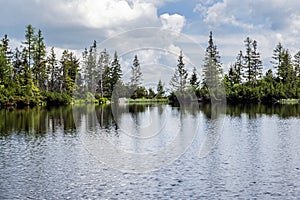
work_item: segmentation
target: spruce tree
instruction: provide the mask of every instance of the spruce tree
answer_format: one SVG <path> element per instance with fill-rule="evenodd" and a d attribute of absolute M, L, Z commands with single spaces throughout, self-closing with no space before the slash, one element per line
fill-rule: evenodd
<path fill-rule="evenodd" d="M 110 87 L 109 84 L 111 73 L 110 66 L 111 60 L 110 62 L 110 57 L 105 48 L 100 54 L 98 61 L 98 64 L 99 72 L 97 77 L 98 83 L 97 91 L 100 93 L 101 97 L 104 97 Z"/>
<path fill-rule="evenodd" d="M 246 51 L 244 57 L 244 77 L 246 80 L 247 84 L 248 84 L 254 87 L 254 85 L 255 87 L 259 78 L 260 80 L 262 73 L 262 62 L 260 57 L 260 53 L 257 50 L 257 42 L 247 37 L 245 41 Z"/>
<path fill-rule="evenodd" d="M 9 46 L 9 41 L 10 41 L 7 35 L 5 34 L 1 41 L 3 43 L 1 44 L 0 45 L 1 46 L 5 56 L 6 60 L 6 65 L 10 65 L 12 61 L 13 53 Z"/>
<path fill-rule="evenodd" d="M 252 43 L 252 47 L 253 47 L 251 55 L 252 55 L 251 60 L 251 64 L 253 72 L 253 84 L 256 85 L 258 80 L 261 79 L 262 75 L 262 62 L 260 57 L 260 53 L 257 50 L 257 42 L 254 40 Z"/>
<path fill-rule="evenodd" d="M 79 67 L 79 60 L 75 57 L 73 53 L 68 51 L 69 50 L 64 50 L 60 61 L 63 73 L 62 77 L 61 92 L 65 92 L 70 95 L 72 95 L 74 90 L 75 90 L 75 82 Z"/>
<path fill-rule="evenodd" d="M 96 90 L 97 82 L 96 78 L 98 73 L 97 66 L 98 65 L 97 60 L 97 45 L 95 40 L 93 44 L 90 48 L 88 52 L 85 48 L 85 50 L 83 53 L 84 74 L 84 77 L 87 88 L 89 92 L 94 93 Z"/>
<path fill-rule="evenodd" d="M 252 41 L 248 36 L 244 42 L 246 47 L 246 51 L 244 57 L 244 78 L 245 78 L 247 83 L 251 83 L 253 79 L 252 61 L 252 49 L 251 45 L 253 41 Z"/>
<path fill-rule="evenodd" d="M 50 53 L 48 57 L 47 58 L 47 71 L 49 78 L 47 86 L 49 91 L 53 92 L 57 92 L 59 91 L 59 87 L 61 83 L 62 77 L 61 79 L 61 74 L 60 69 L 58 65 L 58 61 L 57 61 L 55 52 L 53 46 L 50 51 Z"/>
<path fill-rule="evenodd" d="M 162 98 L 163 97 L 165 93 L 162 82 L 160 79 L 157 86 L 157 93 L 156 97 L 158 98 Z"/>
<path fill-rule="evenodd" d="M 276 46 L 274 50 L 273 51 L 273 57 L 272 55 L 273 60 L 270 62 L 272 63 L 274 68 L 277 69 L 277 77 L 279 77 L 279 73 L 280 69 L 279 69 L 282 64 L 282 59 L 283 53 L 285 50 L 280 42 L 276 45 Z"/>
<path fill-rule="evenodd" d="M 241 50 L 238 55 L 234 64 L 232 65 L 231 66 L 229 70 L 228 77 L 232 85 L 233 84 L 241 84 L 242 82 L 242 77 L 243 61 L 243 54 Z"/>
<path fill-rule="evenodd" d="M 29 69 L 31 69 L 32 65 L 33 61 L 32 63 L 33 56 L 35 49 L 35 33 L 34 29 L 32 25 L 28 25 L 27 27 L 26 25 L 25 40 L 25 41 L 21 43 L 25 45 L 23 51 L 24 49 L 23 53 L 27 60 Z"/>
<path fill-rule="evenodd" d="M 19 82 L 19 75 L 23 73 L 24 71 L 24 67 L 22 63 L 22 53 L 18 50 L 20 49 L 16 48 L 13 54 L 12 62 L 13 72 L 13 79 L 15 82 Z"/>
<path fill-rule="evenodd" d="M 196 67 L 194 67 L 193 70 L 192 74 L 190 78 L 190 85 L 194 91 L 198 89 L 200 84 L 200 82 L 198 78 Z"/>
<path fill-rule="evenodd" d="M 10 51 L 9 44 L 9 40 L 7 37 L 7 35 L 5 35 L 0 44 L 0 85 L 5 85 L 7 88 L 12 82 L 13 73 L 11 60 L 12 58 L 12 52 Z"/>
<path fill-rule="evenodd" d="M 32 58 L 33 62 L 33 66 L 32 70 L 34 77 L 34 82 L 36 86 L 43 90 L 46 90 L 46 82 L 44 81 L 48 79 L 46 71 L 46 47 L 44 43 L 44 38 L 42 35 L 42 31 L 38 29 L 38 33 L 36 37 L 35 35 L 34 42 L 34 48 Z"/>
<path fill-rule="evenodd" d="M 209 44 L 206 50 L 204 61 L 203 72 L 204 72 L 203 77 L 203 84 L 207 89 L 207 87 L 212 88 L 217 87 L 221 84 L 222 72 L 222 67 L 221 65 L 219 51 L 218 53 L 217 47 L 214 43 L 213 39 L 212 32 L 210 32 L 209 40 L 208 42 Z"/>
<path fill-rule="evenodd" d="M 188 74 L 186 68 L 185 70 L 185 65 L 183 61 L 183 58 L 182 51 L 180 51 L 180 55 L 179 55 L 177 67 L 173 76 L 170 81 L 170 85 L 173 92 L 181 92 L 181 93 L 186 89 L 187 85 L 187 80 Z"/>
<path fill-rule="evenodd" d="M 297 78 L 300 79 L 300 51 L 298 51 L 294 56 L 293 63 Z"/>
<path fill-rule="evenodd" d="M 111 64 L 111 72 L 110 89 L 110 95 L 111 95 L 114 89 L 114 88 L 117 84 L 121 84 L 121 75 L 122 77 L 121 64 L 120 66 L 118 56 L 116 51 L 115 50 L 114 57 L 114 58 Z"/>
<path fill-rule="evenodd" d="M 142 74 L 140 65 L 137 55 L 135 55 L 133 62 L 133 64 L 131 68 L 131 75 L 130 82 L 130 86 L 135 89 L 142 84 Z"/>
<path fill-rule="evenodd" d="M 294 71 L 292 63 L 292 59 L 290 54 L 288 50 L 286 48 L 282 53 L 281 59 L 283 60 L 278 68 L 278 76 L 281 81 L 285 83 L 289 82 L 290 84 L 293 80 L 294 82 L 295 76 Z"/>

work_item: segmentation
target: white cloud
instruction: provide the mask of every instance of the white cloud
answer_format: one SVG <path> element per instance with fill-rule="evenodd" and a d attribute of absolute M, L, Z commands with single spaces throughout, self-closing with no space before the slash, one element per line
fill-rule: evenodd
<path fill-rule="evenodd" d="M 253 25 L 249 23 L 243 22 L 241 20 L 237 20 L 236 17 L 235 9 L 232 10 L 232 6 L 236 6 L 235 4 L 231 4 L 231 3 L 225 0 L 224 2 L 219 2 L 214 4 L 206 10 L 204 22 L 205 22 L 210 25 L 220 25 L 225 24 L 243 28 L 248 29 L 252 29 Z M 238 7 L 242 10 L 243 10 L 243 6 Z M 204 11 L 203 7 L 202 10 Z"/>
<path fill-rule="evenodd" d="M 157 21 L 157 9 L 154 4 L 143 1 L 109 0 L 103 0 L 99 1 L 93 0 L 74 0 L 64 1 L 57 0 L 53 1 L 47 1 L 39 2 L 40 6 L 48 6 L 47 14 L 47 20 L 48 20 L 54 23 L 58 22 L 63 24 L 74 25 L 79 25 L 90 28 L 102 29 L 105 28 L 111 28 L 120 26 L 122 27 L 133 24 L 137 24 L 142 25 L 142 23 L 151 25 Z"/>
<path fill-rule="evenodd" d="M 160 19 L 162 24 L 162 29 L 165 29 L 174 32 L 176 34 L 181 32 L 183 27 L 184 26 L 186 21 L 184 16 L 177 14 L 170 15 L 167 13 L 160 15 Z"/>

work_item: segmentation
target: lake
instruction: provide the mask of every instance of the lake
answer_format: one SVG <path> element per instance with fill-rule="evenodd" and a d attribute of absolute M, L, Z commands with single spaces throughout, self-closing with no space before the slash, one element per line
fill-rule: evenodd
<path fill-rule="evenodd" d="M 179 108 L 168 105 L 152 104 L 148 105 L 135 105 L 105 106 L 70 106 L 54 108 L 37 108 L 18 110 L 0 110 L 0 199 L 193 199 L 229 199 L 233 198 L 252 199 L 296 199 L 300 197 L 300 105 L 244 105 L 228 106 L 216 112 L 220 108 L 208 105 L 190 105 Z"/>

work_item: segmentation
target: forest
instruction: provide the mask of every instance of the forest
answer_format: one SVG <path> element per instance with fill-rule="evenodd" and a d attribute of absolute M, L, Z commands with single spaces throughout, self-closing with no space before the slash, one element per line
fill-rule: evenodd
<path fill-rule="evenodd" d="M 199 68 L 204 69 L 201 73 L 202 77 L 200 81 L 196 68 L 194 68 L 192 74 L 188 74 L 181 51 L 178 57 L 178 64 L 174 68 L 174 73 L 169 83 L 171 88 L 170 92 L 166 92 L 165 83 L 159 80 L 155 89 L 143 87 L 142 72 L 138 56 L 134 56 L 131 68 L 131 77 L 128 83 L 122 82 L 122 69 L 116 50 L 112 57 L 105 49 L 99 51 L 95 40 L 89 48 L 84 49 L 81 58 L 76 57 L 74 53 L 66 49 L 58 59 L 53 46 L 48 53 L 41 30 L 36 31 L 32 25 L 28 25 L 25 30 L 25 38 L 20 47 L 11 50 L 9 37 L 5 34 L 0 42 L 0 107 L 11 106 L 19 107 L 41 105 L 61 105 L 79 102 L 90 103 L 102 103 L 113 101 L 112 97 L 125 97 L 133 99 L 147 99 L 155 101 L 164 100 L 175 102 L 179 94 L 188 94 L 192 92 L 197 97 L 196 101 L 210 102 L 214 88 L 225 88 L 227 103 L 272 103 L 277 102 L 281 99 L 300 99 L 300 49 L 295 55 L 291 55 L 290 51 L 279 42 L 274 49 L 271 61 L 273 68 L 263 73 L 264 68 L 258 48 L 258 42 L 248 37 L 244 40 L 245 49 L 240 51 L 227 72 L 224 72 L 217 46 L 214 42 L 212 32 L 210 33 L 203 63 L 199 63 Z M 184 96 L 187 101 L 196 100 L 186 95 Z"/>

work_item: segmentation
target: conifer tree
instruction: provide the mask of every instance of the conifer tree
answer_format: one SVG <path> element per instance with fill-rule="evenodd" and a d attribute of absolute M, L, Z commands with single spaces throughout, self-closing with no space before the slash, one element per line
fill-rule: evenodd
<path fill-rule="evenodd" d="M 273 51 L 273 57 L 272 55 L 273 60 L 270 62 L 272 63 L 274 68 L 277 69 L 277 77 L 279 77 L 279 73 L 280 69 L 279 69 L 282 64 L 282 59 L 283 53 L 285 50 L 280 42 L 276 45 L 276 46 L 274 50 Z"/>
<path fill-rule="evenodd" d="M 58 62 L 56 58 L 56 53 L 55 55 L 54 47 L 52 47 L 50 51 L 50 53 L 48 57 L 47 58 L 47 71 L 49 78 L 47 86 L 49 91 L 54 92 L 58 92 L 61 82 L 62 79 L 59 66 L 58 67 Z"/>
<path fill-rule="evenodd" d="M 69 50 L 64 50 L 60 61 L 63 73 L 62 77 L 61 92 L 65 92 L 71 96 L 75 88 L 75 84 L 76 76 L 78 72 L 79 66 L 79 60 L 75 57 L 73 53 L 68 51 Z"/>
<path fill-rule="evenodd" d="M 203 83 L 204 87 L 211 87 L 209 88 L 217 87 L 220 83 L 221 85 L 222 71 L 222 67 L 221 65 L 219 51 L 218 53 L 217 47 L 214 43 L 213 39 L 212 32 L 210 32 L 209 40 L 208 42 L 209 44 L 206 50 L 204 61 L 203 72 L 204 72 L 203 77 Z"/>
<path fill-rule="evenodd" d="M 260 57 L 260 53 L 257 50 L 257 42 L 254 40 L 252 43 L 252 58 L 251 56 L 252 64 L 251 62 L 253 73 L 253 84 L 256 85 L 258 80 L 261 79 L 262 75 L 262 62 Z"/>
<path fill-rule="evenodd" d="M 98 61 L 98 65 L 99 71 L 97 79 L 98 80 L 98 84 L 97 91 L 100 93 L 101 97 L 104 97 L 107 92 L 107 91 L 110 87 L 109 84 L 111 73 L 110 66 L 111 60 L 110 62 L 110 57 L 105 48 L 100 54 Z"/>
<path fill-rule="evenodd" d="M 245 78 L 247 83 L 253 86 L 254 86 L 257 84 L 257 80 L 261 78 L 262 72 L 262 62 L 260 58 L 260 55 L 257 50 L 257 42 L 247 37 L 245 41 L 246 51 L 244 57 L 244 78 Z"/>
<path fill-rule="evenodd" d="M 48 79 L 46 71 L 46 61 L 47 63 L 46 56 L 46 47 L 44 43 L 44 38 L 42 35 L 42 31 L 40 30 L 38 30 L 37 36 L 34 37 L 34 44 L 32 56 L 33 64 L 32 73 L 33 71 L 34 82 L 36 86 L 43 90 L 46 90 L 46 80 Z"/>
<path fill-rule="evenodd" d="M 298 51 L 294 56 L 293 63 L 296 75 L 299 80 L 300 78 L 300 51 Z"/>
<path fill-rule="evenodd" d="M 130 81 L 130 86 L 136 89 L 136 88 L 142 84 L 142 74 L 140 65 L 137 55 L 135 55 L 133 62 L 133 64 L 131 68 L 131 74 L 132 72 L 131 76 Z"/>
<path fill-rule="evenodd" d="M 181 92 L 181 93 L 186 89 L 187 85 L 187 80 L 188 74 L 186 69 L 185 68 L 185 63 L 184 65 L 182 51 L 180 51 L 180 54 L 178 58 L 178 62 L 177 67 L 173 76 L 170 81 L 170 85 L 174 93 L 175 92 Z"/>
<path fill-rule="evenodd" d="M 163 97 L 165 93 L 162 82 L 160 79 L 157 86 L 157 93 L 156 97 L 158 98 L 162 98 Z"/>
<path fill-rule="evenodd" d="M 25 45 L 23 51 L 24 56 L 25 56 L 28 63 L 29 69 L 31 69 L 32 65 L 33 61 L 32 63 L 33 56 L 35 49 L 35 33 L 34 29 L 32 25 L 28 25 L 27 27 L 26 25 L 25 40 L 25 41 L 21 43 Z"/>
<path fill-rule="evenodd" d="M 118 56 L 116 51 L 115 50 L 114 57 L 114 58 L 111 64 L 111 72 L 110 89 L 110 94 L 112 94 L 112 92 L 117 83 L 120 84 L 121 82 L 122 71 L 121 70 L 121 64 L 120 66 Z"/>
<path fill-rule="evenodd" d="M 190 85 L 194 91 L 198 89 L 200 84 L 200 82 L 198 78 L 196 67 L 194 67 L 193 70 L 192 74 L 190 78 Z"/>
<path fill-rule="evenodd" d="M 13 73 L 11 61 L 12 57 L 12 53 L 9 47 L 9 40 L 7 37 L 7 35 L 5 35 L 0 44 L 0 85 L 5 85 L 7 88 L 12 82 Z"/>
<path fill-rule="evenodd" d="M 98 71 L 97 66 L 98 68 L 97 57 L 97 46 L 96 41 L 94 41 L 92 46 L 88 49 L 90 50 L 88 52 L 86 48 L 84 52 L 83 53 L 83 59 L 84 77 L 84 81 L 87 87 L 88 91 L 93 93 L 96 91 L 97 81 Z"/>

